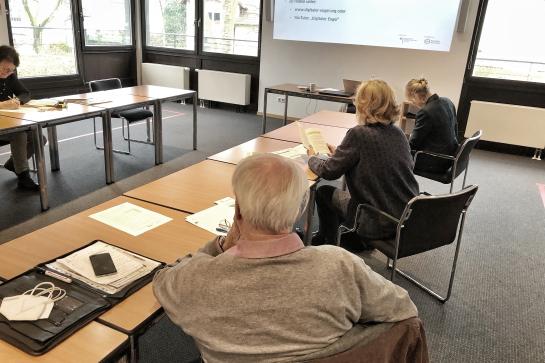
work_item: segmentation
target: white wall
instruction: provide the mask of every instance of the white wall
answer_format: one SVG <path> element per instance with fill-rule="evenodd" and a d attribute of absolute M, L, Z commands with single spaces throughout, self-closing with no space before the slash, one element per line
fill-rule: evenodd
<path fill-rule="evenodd" d="M 9 43 L 8 31 L 7 22 L 7 18 L 5 10 L 6 10 L 5 4 L 3 0 L 0 0 L 0 45 L 8 45 Z"/>
<path fill-rule="evenodd" d="M 454 33 L 450 52 L 438 52 L 364 46 L 273 40 L 272 36 L 273 24 L 263 17 L 261 51 L 259 113 L 263 108 L 263 88 L 283 83 L 305 84 L 313 82 L 322 87 L 342 88 L 342 78 L 358 79 L 381 78 L 388 82 L 395 90 L 399 102 L 403 99 L 403 88 L 409 79 L 422 76 L 428 79 L 433 92 L 452 99 L 454 103 L 458 103 L 479 1 L 473 0 L 470 5 L 465 33 Z M 290 97 L 289 102 L 288 115 L 292 117 L 302 117 L 321 109 L 339 110 L 339 104 Z M 283 105 L 277 101 L 277 95 L 269 94 L 267 114 L 283 115 Z M 425 19 L 415 19 L 415 21 L 425 21 Z"/>

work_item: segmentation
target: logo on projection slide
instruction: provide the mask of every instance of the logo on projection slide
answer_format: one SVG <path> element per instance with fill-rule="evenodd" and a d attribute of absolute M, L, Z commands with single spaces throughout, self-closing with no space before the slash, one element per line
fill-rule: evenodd
<path fill-rule="evenodd" d="M 441 44 L 440 40 L 435 39 L 431 38 L 425 38 L 424 41 L 425 44 L 428 45 L 437 45 Z"/>

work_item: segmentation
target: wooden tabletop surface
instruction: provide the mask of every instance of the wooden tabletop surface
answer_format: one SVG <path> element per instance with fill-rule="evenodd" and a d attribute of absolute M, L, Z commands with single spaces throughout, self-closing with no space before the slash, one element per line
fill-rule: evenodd
<path fill-rule="evenodd" d="M 320 129 L 327 143 L 335 146 L 339 145 L 347 133 L 348 129 L 337 127 L 299 122 L 303 128 L 311 128 Z M 294 122 L 285 126 L 264 134 L 263 137 L 299 143 L 301 142 L 298 125 Z"/>
<path fill-rule="evenodd" d="M 56 97 L 56 99 L 61 100 L 72 99 L 77 100 L 79 99 L 84 100 L 86 99 L 93 103 L 92 107 L 103 109 L 109 109 L 117 107 L 128 106 L 128 105 L 150 103 L 155 98 L 135 95 L 128 92 L 123 88 L 119 89 L 116 89 L 78 94 L 69 95 L 60 97 Z M 69 103 L 69 105 L 76 105 L 73 103 Z M 93 102 L 105 101 L 98 103 Z"/>
<path fill-rule="evenodd" d="M 149 85 L 141 85 L 137 86 L 129 87 L 122 88 L 123 92 L 134 95 L 152 98 L 162 99 L 166 98 L 179 97 L 186 95 L 192 95 L 196 91 L 168 87 Z"/>
<path fill-rule="evenodd" d="M 339 112 L 331 111 L 327 110 L 323 110 L 299 120 L 300 122 L 316 124 L 345 128 L 348 129 L 358 125 L 356 119 L 356 115 L 351 113 Z"/>
<path fill-rule="evenodd" d="M 286 141 L 262 137 L 259 137 L 209 157 L 207 159 L 233 164 L 237 164 L 244 158 L 253 153 L 266 153 L 294 147 L 300 144 Z M 301 164 L 307 175 L 307 180 L 316 180 L 317 176 L 309 169 L 305 160 L 301 160 L 298 164 Z"/>
<path fill-rule="evenodd" d="M 114 199 L 6 243 L 0 245 L 0 277 L 7 279 L 14 277 L 43 262 L 67 253 L 98 239 L 124 248 L 154 259 L 166 262 L 172 262 L 189 252 L 197 249 L 205 242 L 212 239 L 213 235 L 206 231 L 190 224 L 185 221 L 186 214 L 170 209 L 125 197 L 119 197 Z M 173 220 L 154 229 L 135 237 L 90 218 L 89 215 L 120 204 L 125 202 L 129 202 L 172 218 Z"/>
<path fill-rule="evenodd" d="M 78 116 L 82 116 L 95 113 L 99 113 L 101 109 L 93 106 L 89 106 L 74 104 L 69 104 L 66 108 L 43 111 L 36 108 L 23 107 L 17 110 L 9 111 L 0 111 L 0 115 L 35 122 L 45 122 Z"/>
<path fill-rule="evenodd" d="M 127 335 L 96 322 L 92 322 L 68 337 L 68 338 L 48 352 L 40 356 L 32 356 L 5 342 L 0 339 L 0 362 L 11 363 L 11 362 L 24 363 L 29 362 L 52 363 L 67 363 L 71 362 L 86 363 L 95 363 L 101 361 L 106 358 L 128 340 Z"/>
<path fill-rule="evenodd" d="M 210 160 L 206 160 L 135 189 L 124 193 L 124 195 L 182 211 L 190 213 L 195 213 L 213 206 L 214 201 L 233 195 L 231 185 L 231 178 L 236 166 L 232 164 Z"/>
<path fill-rule="evenodd" d="M 288 92 L 296 94 L 299 94 L 304 97 L 312 98 L 312 96 L 316 96 L 316 98 L 328 98 L 332 100 L 332 101 L 336 101 L 346 103 L 352 103 L 352 97 L 329 95 L 321 94 L 317 92 L 310 92 L 303 89 L 299 89 L 298 86 L 306 86 L 309 84 L 296 85 L 298 84 L 284 83 L 286 84 L 274 85 L 276 86 L 266 87 L 266 88 L 280 91 L 284 92 Z M 317 84 L 316 89 L 318 90 L 326 87 L 318 86 Z"/>
<path fill-rule="evenodd" d="M 33 122 L 25 120 L 20 119 L 9 115 L 3 114 L 0 111 L 0 131 L 12 129 L 15 129 L 28 126 L 33 124 Z"/>

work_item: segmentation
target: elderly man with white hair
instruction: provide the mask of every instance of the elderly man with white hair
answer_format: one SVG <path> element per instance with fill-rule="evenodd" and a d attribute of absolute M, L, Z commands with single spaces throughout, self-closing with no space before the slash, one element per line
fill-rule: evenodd
<path fill-rule="evenodd" d="M 227 236 L 214 239 L 197 252 L 180 259 L 157 273 L 153 282 L 154 293 L 172 321 L 194 338 L 206 362 L 286 362 L 298 361 L 329 346 L 345 336 L 359 323 L 372 322 L 396 322 L 416 316 L 418 311 L 405 290 L 372 271 L 359 257 L 335 246 L 319 246 L 305 247 L 298 235 L 292 232 L 294 224 L 305 209 L 308 193 L 308 183 L 302 170 L 294 161 L 271 154 L 259 154 L 245 159 L 236 168 L 232 180 L 236 202 L 234 222 Z"/>

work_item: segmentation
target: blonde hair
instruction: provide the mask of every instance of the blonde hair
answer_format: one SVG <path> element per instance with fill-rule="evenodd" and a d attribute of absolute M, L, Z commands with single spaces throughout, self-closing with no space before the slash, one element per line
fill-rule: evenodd
<path fill-rule="evenodd" d="M 369 80 L 362 83 L 358 88 L 354 101 L 358 123 L 365 125 L 379 123 L 387 125 L 392 124 L 399 113 L 399 108 L 396 102 L 394 92 L 390 86 L 385 81 L 379 80 Z"/>
<path fill-rule="evenodd" d="M 411 79 L 407 84 L 405 90 L 406 94 L 406 98 L 410 99 L 414 97 L 424 100 L 428 98 L 431 94 L 429 86 L 429 82 L 424 78 L 418 79 Z"/>
<path fill-rule="evenodd" d="M 239 163 L 232 177 L 232 184 L 241 215 L 246 222 L 255 228 L 275 234 L 292 229 L 294 224 L 301 215 L 305 208 L 308 200 L 308 183 L 303 169 L 292 160 L 273 154 L 257 154 L 244 159 Z"/>

